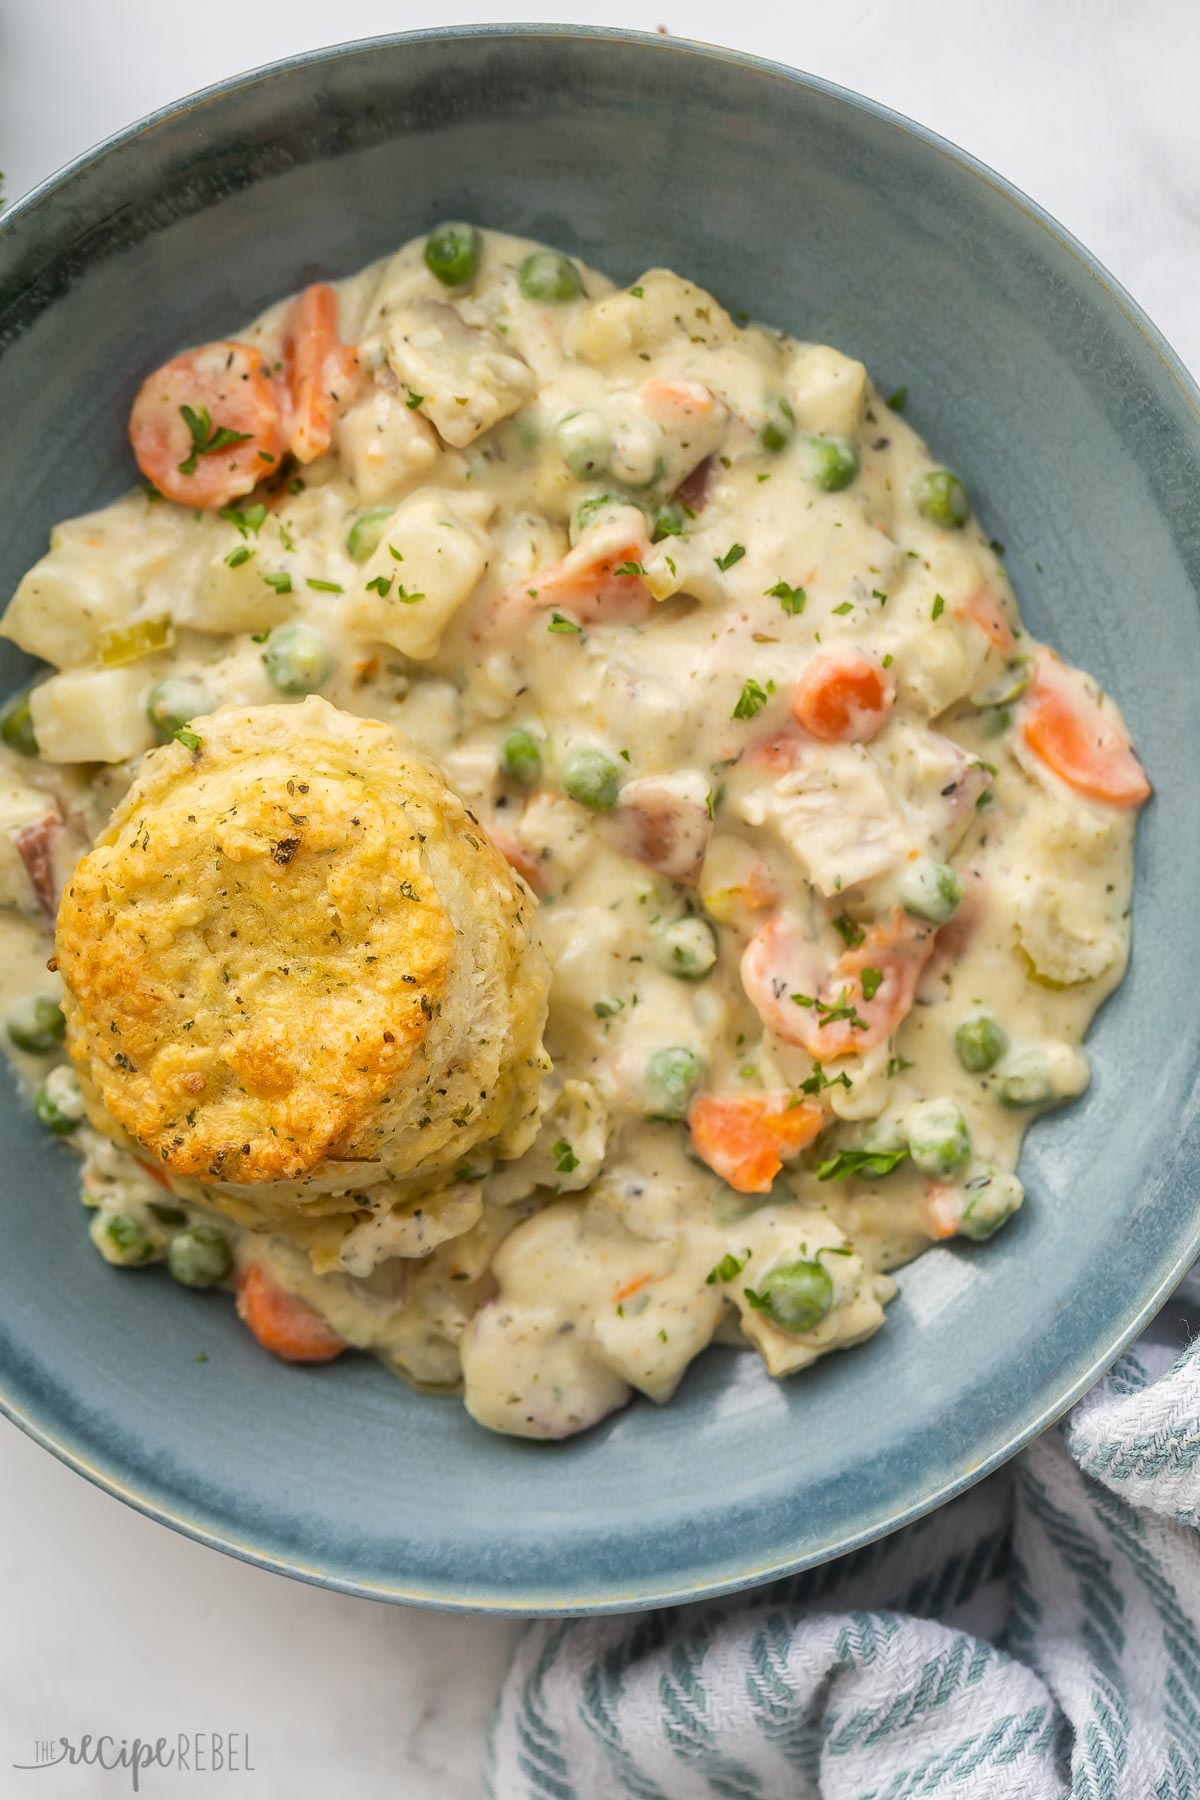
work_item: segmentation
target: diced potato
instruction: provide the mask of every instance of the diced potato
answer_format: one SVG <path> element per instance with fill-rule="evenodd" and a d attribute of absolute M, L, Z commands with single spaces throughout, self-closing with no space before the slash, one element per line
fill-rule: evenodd
<path fill-rule="evenodd" d="M 485 525 L 495 505 L 481 496 L 422 490 L 403 503 L 383 532 L 379 546 L 361 570 L 347 606 L 347 622 L 353 630 L 386 643 L 419 661 L 434 656 L 448 621 L 469 596 L 487 568 L 491 545 Z"/>
<path fill-rule="evenodd" d="M 162 502 L 151 503 L 138 493 L 121 501 L 105 513 L 81 516 L 54 529 L 49 552 L 21 579 L 0 625 L 0 632 L 28 652 L 62 669 L 81 667 L 97 659 L 99 635 L 107 629 L 125 626 L 138 616 L 157 616 L 174 612 L 173 600 L 180 583 L 181 564 L 191 552 L 198 528 L 196 518 Z"/>
<path fill-rule="evenodd" d="M 385 337 L 387 360 L 400 382 L 422 396 L 420 408 L 446 442 L 460 449 L 516 410 L 531 396 L 536 382 L 532 370 L 489 325 L 468 325 L 454 307 L 443 301 L 417 300 L 394 310 L 386 320 Z"/>
<path fill-rule="evenodd" d="M 400 500 L 416 482 L 427 478 L 441 452 L 430 423 L 404 399 L 378 386 L 342 416 L 335 427 L 335 445 L 344 467 L 363 502 L 372 505 Z"/>
<path fill-rule="evenodd" d="M 55 810 L 49 796 L 17 780 L 1 779 L 0 784 L 0 905 L 36 915 L 41 909 L 28 869 L 18 850 L 17 840 L 20 833 L 39 824 Z"/>
<path fill-rule="evenodd" d="M 154 677 L 151 665 L 142 661 L 111 669 L 77 669 L 64 672 L 33 688 L 30 697 L 31 715 L 39 749 L 47 761 L 120 763 L 147 750 L 156 741 L 144 709 L 143 696 Z"/>
<path fill-rule="evenodd" d="M 1098 978 L 1111 968 L 1121 954 L 1121 943 L 1104 919 L 1103 911 L 1095 896 L 1083 884 L 1040 880 L 1020 898 L 1017 908 L 1017 936 L 1037 979 L 1055 987 L 1067 986 Z"/>
<path fill-rule="evenodd" d="M 296 556 L 284 548 L 276 518 L 263 524 L 258 537 L 245 542 L 234 532 L 213 534 L 215 549 L 200 569 L 191 592 L 182 597 L 177 616 L 180 622 L 196 630 L 221 636 L 266 630 L 291 616 L 305 579 Z M 291 585 L 282 590 L 278 577 L 285 575 Z M 252 552 L 243 561 L 237 558 L 242 549 Z"/>
<path fill-rule="evenodd" d="M 733 341 L 737 329 L 731 317 L 708 292 L 666 270 L 650 270 L 629 289 L 610 294 L 587 307 L 568 327 L 564 340 L 568 352 L 596 365 L 606 366 L 645 352 L 653 353 L 675 343 L 715 346 Z"/>
<path fill-rule="evenodd" d="M 812 345 L 799 348 L 788 374 L 787 389 L 798 427 L 805 432 L 853 437 L 860 429 L 866 396 L 867 376 L 864 365 L 826 346 Z"/>
<path fill-rule="evenodd" d="M 86 663 L 94 654 L 100 632 L 125 623 L 136 601 L 136 591 L 125 575 L 115 573 L 120 563 L 71 551 L 52 551 L 33 566 L 19 583 L 0 626 L 0 630 L 24 650 L 62 669 Z"/>

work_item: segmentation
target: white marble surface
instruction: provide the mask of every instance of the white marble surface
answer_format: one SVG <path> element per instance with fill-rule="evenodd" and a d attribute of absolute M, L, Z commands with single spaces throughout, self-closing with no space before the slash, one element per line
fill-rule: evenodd
<path fill-rule="evenodd" d="M 617 0 L 604 7 L 510 5 L 482 0 L 424 11 L 402 0 L 291 0 L 286 9 L 251 8 L 236 0 L 181 7 L 156 0 L 43 0 L 0 8 L 0 161 L 13 197 L 109 132 L 196 87 L 282 53 L 384 31 L 517 16 L 669 29 L 785 60 L 870 94 L 942 132 L 1024 187 L 1089 244 L 1145 306 L 1193 369 L 1199 369 L 1200 129 L 1193 72 L 1200 64 L 1200 10 L 1192 0 L 1161 0 L 1151 9 L 1097 0 L 844 0 L 837 6 L 744 0 L 734 9 L 705 0 Z M 481 1793 L 485 1723 L 514 1625 L 400 1610 L 316 1591 L 223 1559 L 148 1522 L 68 1472 L 6 1425 L 0 1425 L 0 1794 L 99 1799 L 129 1791 L 128 1776 L 80 1769 L 15 1776 L 9 1764 L 30 1759 L 35 1738 L 57 1733 L 225 1730 L 250 1733 L 254 1775 L 144 1777 L 150 1800 L 254 1794 L 261 1800 L 472 1800 Z"/>

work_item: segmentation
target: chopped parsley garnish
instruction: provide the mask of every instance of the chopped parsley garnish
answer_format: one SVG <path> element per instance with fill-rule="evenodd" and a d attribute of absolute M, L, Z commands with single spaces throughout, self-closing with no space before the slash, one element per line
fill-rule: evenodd
<path fill-rule="evenodd" d="M 882 661 L 882 665 L 885 669 L 891 667 L 894 662 L 894 657 L 890 652 L 884 655 Z"/>
<path fill-rule="evenodd" d="M 279 525 L 279 534 L 281 542 L 285 550 L 291 552 L 295 550 L 295 544 L 285 524 L 281 521 Z"/>
<path fill-rule="evenodd" d="M 867 1030 L 868 1026 L 855 1009 L 846 999 L 846 990 L 842 991 L 836 1002 L 825 1002 L 818 998 L 798 993 L 790 994 L 791 1001 L 803 1007 L 815 1009 L 822 1025 L 843 1021 L 848 1023 L 852 1029 Z"/>
<path fill-rule="evenodd" d="M 214 426 L 207 408 L 202 406 L 197 410 L 184 403 L 178 408 L 191 435 L 191 450 L 186 459 L 177 466 L 178 472 L 190 475 L 195 474 L 198 457 L 211 455 L 231 446 L 248 440 L 253 434 L 236 432 L 225 426 Z"/>
<path fill-rule="evenodd" d="M 732 1281 L 742 1270 L 753 1253 L 748 1248 L 741 1258 L 732 1253 L 726 1253 L 716 1265 L 711 1269 L 706 1278 L 706 1285 L 715 1285 Z"/>
<path fill-rule="evenodd" d="M 726 572 L 746 555 L 745 547 L 735 542 L 722 556 L 714 558 L 715 564 L 722 572 Z"/>
<path fill-rule="evenodd" d="M 836 916 L 832 921 L 833 926 L 848 947 L 853 948 L 861 944 L 865 936 L 864 928 L 859 925 L 846 914 L 842 913 Z"/>
<path fill-rule="evenodd" d="M 548 630 L 552 632 L 578 634 L 583 630 L 580 624 L 555 610 L 548 624 Z"/>
<path fill-rule="evenodd" d="M 643 576 L 647 573 L 641 564 L 633 561 L 628 561 L 615 568 L 613 572 L 618 575 L 629 576 Z"/>
<path fill-rule="evenodd" d="M 872 598 L 878 600 L 881 606 L 886 605 L 888 598 L 887 593 L 877 589 L 872 589 Z"/>
<path fill-rule="evenodd" d="M 629 288 L 632 296 L 640 299 L 644 297 L 644 288 L 640 285 Z"/>
<path fill-rule="evenodd" d="M 220 509 L 219 516 L 228 522 L 233 524 L 243 538 L 252 533 L 257 536 L 267 515 L 266 506 L 260 503 L 243 510 L 234 506 L 228 506 Z"/>
<path fill-rule="evenodd" d="M 935 596 L 931 612 L 931 620 L 935 621 L 943 614 L 945 605 L 944 598 L 939 594 Z"/>
<path fill-rule="evenodd" d="M 382 597 L 386 597 L 392 587 L 392 578 L 380 575 L 365 583 L 367 591 L 374 591 Z"/>
<path fill-rule="evenodd" d="M 266 628 L 261 631 L 251 634 L 251 641 L 255 643 L 262 643 L 266 641 L 270 634 L 270 629 Z"/>
<path fill-rule="evenodd" d="M 767 596 L 779 599 L 782 611 L 786 614 L 793 616 L 801 614 L 804 610 L 806 602 L 806 592 L 802 586 L 793 586 L 781 579 L 765 592 Z"/>
<path fill-rule="evenodd" d="M 395 596 L 396 600 L 405 605 L 416 604 L 425 598 L 424 592 L 417 590 L 407 590 L 402 584 L 397 583 Z"/>
<path fill-rule="evenodd" d="M 185 725 L 176 729 L 172 735 L 174 739 L 184 745 L 189 751 L 196 752 L 200 749 L 201 739 L 189 726 Z"/>
<path fill-rule="evenodd" d="M 426 397 L 422 394 L 418 393 L 410 387 L 407 391 L 406 407 L 410 410 L 416 410 L 424 401 Z"/>
<path fill-rule="evenodd" d="M 843 616 L 849 613 L 853 610 L 853 603 L 849 601 L 844 601 L 832 609 L 835 616 Z"/>
<path fill-rule="evenodd" d="M 247 562 L 255 553 L 245 545 L 239 545 L 225 556 L 225 563 L 231 568 L 237 568 Z"/>
<path fill-rule="evenodd" d="M 860 978 L 863 995 L 866 1001 L 872 1000 L 878 991 L 883 981 L 883 971 L 873 967 L 864 967 L 861 972 Z"/>
<path fill-rule="evenodd" d="M 552 1148 L 552 1154 L 555 1160 L 555 1166 L 558 1173 L 570 1173 L 579 1167 L 579 1160 L 574 1153 L 570 1144 L 565 1140 L 558 1140 Z"/>
<path fill-rule="evenodd" d="M 310 577 L 305 579 L 308 587 L 316 591 L 341 594 L 345 591 L 340 584 Z"/>
<path fill-rule="evenodd" d="M 990 539 L 989 546 L 998 557 L 1003 558 L 1005 554 L 1005 546 L 999 539 Z"/>
<path fill-rule="evenodd" d="M 261 579 L 277 593 L 284 594 L 292 592 L 292 582 L 290 574 L 284 570 L 275 572 L 264 572 Z"/>
<path fill-rule="evenodd" d="M 595 1002 L 593 1008 L 595 1016 L 601 1019 L 608 1019 L 624 1008 L 624 1001 L 618 998 L 609 998 Z"/>
<path fill-rule="evenodd" d="M 903 385 L 896 390 L 887 398 L 886 403 L 889 409 L 897 413 L 904 413 L 907 397 L 907 386 Z"/>
<path fill-rule="evenodd" d="M 767 702 L 770 696 L 775 690 L 775 683 L 769 680 L 765 687 L 752 677 L 745 682 L 731 716 L 734 720 L 747 720 L 753 718 Z"/>
<path fill-rule="evenodd" d="M 871 1180 L 889 1174 L 910 1154 L 906 1146 L 892 1151 L 848 1150 L 842 1151 L 818 1166 L 816 1173 L 819 1180 L 824 1181 L 843 1179 L 853 1175 L 861 1175 Z"/>
<path fill-rule="evenodd" d="M 887 1063 L 886 1075 L 889 1080 L 899 1073 L 914 1066 L 912 1061 L 899 1056 L 892 1056 Z"/>
<path fill-rule="evenodd" d="M 809 1096 L 816 1096 L 826 1089 L 835 1086 L 841 1086 L 848 1090 L 853 1086 L 852 1081 L 844 1071 L 831 1078 L 826 1075 L 820 1061 L 814 1060 L 812 1073 L 800 1086 L 800 1093 Z M 794 1105 L 799 1104 L 797 1100 L 790 1103 Z"/>
<path fill-rule="evenodd" d="M 389 542 L 387 546 L 390 554 L 394 560 L 401 562 L 404 560 L 403 553 L 395 548 L 396 547 Z"/>

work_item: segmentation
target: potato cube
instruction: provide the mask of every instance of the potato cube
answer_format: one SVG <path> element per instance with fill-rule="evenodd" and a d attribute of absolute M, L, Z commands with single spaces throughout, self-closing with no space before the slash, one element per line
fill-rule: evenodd
<path fill-rule="evenodd" d="M 435 655 L 447 623 L 475 588 L 488 565 L 491 545 L 485 526 L 493 505 L 480 496 L 421 490 L 400 506 L 382 534 L 378 548 L 363 568 L 347 607 L 347 622 L 355 631 L 380 640 L 416 660 L 427 659 Z"/>
<path fill-rule="evenodd" d="M 111 669 L 75 669 L 61 673 L 32 689 L 30 696 L 31 718 L 40 751 L 49 761 L 118 763 L 149 749 L 155 740 L 142 700 L 156 673 L 154 664 L 144 660 Z"/>

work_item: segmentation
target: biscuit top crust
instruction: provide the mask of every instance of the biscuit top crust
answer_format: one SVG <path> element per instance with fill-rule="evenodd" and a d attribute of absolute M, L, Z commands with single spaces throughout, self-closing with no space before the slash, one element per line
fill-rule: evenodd
<path fill-rule="evenodd" d="M 312 698 L 301 705 L 225 709 L 195 723 L 198 748 L 175 742 L 151 754 L 107 830 L 75 871 L 60 907 L 55 950 L 66 988 L 69 1051 L 110 1115 L 168 1174 L 250 1184 L 303 1178 L 327 1159 L 370 1159 L 389 1125 L 388 1104 L 421 1054 L 442 1003 L 456 955 L 456 933 L 429 871 L 428 840 L 467 830 L 473 845 L 500 859 L 432 768 L 392 728 L 350 717 Z"/>

